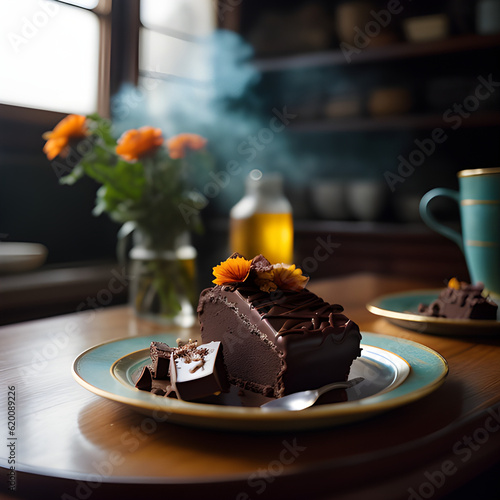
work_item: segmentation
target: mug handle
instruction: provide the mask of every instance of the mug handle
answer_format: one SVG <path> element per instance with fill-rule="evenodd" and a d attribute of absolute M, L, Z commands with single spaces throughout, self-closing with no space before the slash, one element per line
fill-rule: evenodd
<path fill-rule="evenodd" d="M 456 191 L 445 188 L 435 188 L 425 194 L 421 199 L 419 207 L 420 214 L 423 220 L 430 228 L 448 238 L 457 244 L 463 253 L 464 250 L 463 243 L 463 239 L 460 233 L 441 223 L 433 216 L 428 206 L 429 202 L 433 199 L 440 196 L 448 197 L 454 200 L 460 205 L 460 194 Z"/>

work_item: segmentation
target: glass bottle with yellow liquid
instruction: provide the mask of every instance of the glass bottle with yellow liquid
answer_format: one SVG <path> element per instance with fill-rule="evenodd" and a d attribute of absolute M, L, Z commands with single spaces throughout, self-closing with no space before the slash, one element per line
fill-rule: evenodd
<path fill-rule="evenodd" d="M 293 235 L 294 237 L 292 210 L 291 204 L 284 195 L 282 177 L 278 174 L 268 174 L 264 175 L 258 170 L 253 170 L 246 181 L 246 195 L 230 210 L 230 242 L 231 252 L 237 252 L 250 259 L 259 254 L 263 255 L 272 263 L 282 263 L 289 264 L 293 263 Z"/>

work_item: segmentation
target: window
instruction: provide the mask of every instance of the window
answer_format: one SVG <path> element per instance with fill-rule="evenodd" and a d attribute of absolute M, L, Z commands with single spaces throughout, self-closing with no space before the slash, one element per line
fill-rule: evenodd
<path fill-rule="evenodd" d="M 139 87 L 151 88 L 182 84 L 188 82 L 195 85 L 208 81 L 211 77 L 210 70 L 205 52 L 204 39 L 212 33 L 215 27 L 215 15 L 212 0 L 170 0 L 166 2 L 162 0 L 141 0 L 140 18 L 141 22 L 139 45 Z"/>
<path fill-rule="evenodd" d="M 59 2 L 52 0 L 3 0 L 2 6 L 4 13 L 0 18 L 0 66 L 3 70 L 0 82 L 0 103 L 23 107 L 63 112 L 84 114 L 94 112 L 98 109 L 100 38 L 100 22 L 99 15 L 91 10 L 98 6 L 100 0 L 86 0 Z"/>
<path fill-rule="evenodd" d="M 49 248 L 48 262 L 56 264 L 81 260 L 114 258 L 117 226 L 106 217 L 95 218 L 91 213 L 97 185 L 88 178 L 69 189 L 59 186 L 57 177 L 42 151 L 43 144 L 42 133 L 51 129 L 68 113 L 86 114 L 96 111 L 105 116 L 111 115 L 111 96 L 118 92 L 124 82 L 140 87 L 135 96 L 147 95 L 147 99 L 131 101 L 136 110 L 175 100 L 172 94 L 163 92 L 162 84 L 178 85 L 188 79 L 202 77 L 191 57 L 202 45 L 198 38 L 210 32 L 212 21 L 212 0 L 142 0 L 0 0 L 0 161 L 0 232 L 11 241 L 37 241 Z M 117 98 L 118 105 L 112 115 L 116 122 L 132 107 Z M 134 114 L 126 128 L 134 128 L 150 123 L 149 115 L 142 124 Z M 158 101 L 153 99 L 154 90 L 158 90 Z M 147 80 L 152 86 L 143 86 Z"/>
<path fill-rule="evenodd" d="M 209 35 L 214 27 L 215 19 L 213 7 L 213 2 L 210 0 L 170 0 L 166 2 L 165 0 L 141 0 L 141 6 L 140 15 L 143 26 L 149 29 L 168 33 L 179 38 L 188 38 L 195 39 Z"/>
<path fill-rule="evenodd" d="M 136 0 L 129 3 L 113 2 L 113 32 L 120 33 L 114 40 L 113 61 L 110 60 L 111 48 L 111 0 L 3 0 L 2 6 L 5 14 L 0 17 L 0 65 L 4 70 L 0 79 L 0 104 L 42 110 L 86 114 L 98 111 L 106 116 L 109 112 L 110 84 L 117 90 L 121 81 L 131 81 L 141 87 L 165 85 L 165 81 L 206 80 L 210 78 L 204 56 L 202 39 L 211 33 L 215 26 L 215 12 L 211 0 Z M 135 15 L 132 4 L 140 6 L 140 28 L 138 20 L 129 24 L 128 17 Z M 132 32 L 139 29 L 139 47 L 132 45 L 138 41 Z M 110 64 L 115 64 L 115 72 L 110 80 Z M 138 62 L 132 55 L 138 47 L 139 53 Z"/>

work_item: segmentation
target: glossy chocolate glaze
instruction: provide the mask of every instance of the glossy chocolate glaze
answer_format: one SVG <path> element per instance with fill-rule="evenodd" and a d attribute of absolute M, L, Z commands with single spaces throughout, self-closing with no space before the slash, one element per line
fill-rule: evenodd
<path fill-rule="evenodd" d="M 246 284 L 236 284 L 229 286 L 216 286 L 202 292 L 198 309 L 202 330 L 203 341 L 221 340 L 224 346 L 225 358 L 231 382 L 264 395 L 277 397 L 297 391 L 316 388 L 331 382 L 346 379 L 352 362 L 360 353 L 359 345 L 361 338 L 358 327 L 342 313 L 343 309 L 340 305 L 327 303 L 307 289 L 298 292 L 282 290 L 268 293 Z"/>
<path fill-rule="evenodd" d="M 150 391 L 152 387 L 153 373 L 152 367 L 146 364 L 142 369 L 136 382 L 135 387 L 141 390 Z"/>

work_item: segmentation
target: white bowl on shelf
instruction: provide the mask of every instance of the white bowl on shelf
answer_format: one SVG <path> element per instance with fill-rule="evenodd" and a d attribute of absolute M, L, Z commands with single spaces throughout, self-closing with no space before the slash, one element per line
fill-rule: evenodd
<path fill-rule="evenodd" d="M 40 267 L 45 261 L 48 253 L 47 249 L 44 245 L 36 243 L 8 242 L 0 242 L 0 274 L 9 274 L 28 271 Z"/>
<path fill-rule="evenodd" d="M 384 211 L 387 200 L 387 186 L 380 182 L 368 180 L 361 180 L 348 183 L 346 187 L 347 201 L 347 206 L 352 216 L 356 219 L 361 221 L 372 222 L 378 220 Z"/>
<path fill-rule="evenodd" d="M 367 104 L 368 113 L 374 116 L 382 116 L 399 115 L 407 113 L 412 110 L 413 102 L 412 92 L 408 88 L 402 87 L 381 87 L 373 90 L 370 95 Z"/>
<path fill-rule="evenodd" d="M 425 42 L 443 40 L 449 36 L 449 18 L 444 14 L 435 14 L 433 15 L 413 17 L 403 20 L 403 28 L 406 39 L 410 42 Z"/>
<path fill-rule="evenodd" d="M 346 201 L 345 192 L 345 184 L 341 181 L 325 179 L 314 181 L 311 186 L 311 203 L 316 214 L 322 219 L 335 220 L 344 220 L 348 218 L 349 214 Z"/>

